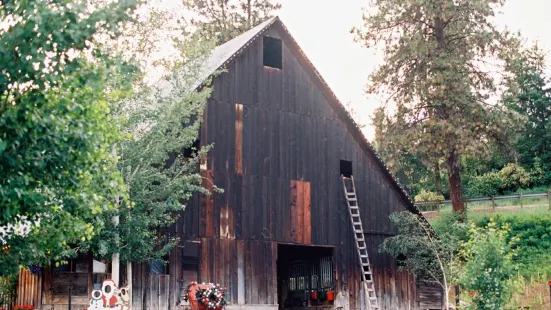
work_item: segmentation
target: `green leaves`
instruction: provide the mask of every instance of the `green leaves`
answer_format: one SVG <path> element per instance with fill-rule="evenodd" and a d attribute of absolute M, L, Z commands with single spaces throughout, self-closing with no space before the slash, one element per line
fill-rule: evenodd
<path fill-rule="evenodd" d="M 197 91 L 189 86 L 195 84 L 212 46 L 209 42 L 194 35 L 187 34 L 183 26 L 174 26 L 174 16 L 157 8 L 152 13 L 146 5 L 144 9 L 150 16 L 129 27 L 122 44 L 112 46 L 117 50 L 129 50 L 129 44 L 140 46 L 137 55 L 143 71 L 150 69 L 151 54 L 157 41 L 151 38 L 148 30 L 158 26 L 175 35 L 183 34 L 178 39 L 174 38 L 174 46 L 178 53 L 155 64 L 157 70 L 164 73 L 161 79 L 149 84 L 143 79 L 137 81 L 134 86 L 135 91 L 130 97 L 112 101 L 113 118 L 125 120 L 118 125 L 124 138 L 117 142 L 119 160 L 117 166 L 126 186 L 128 199 L 122 201 L 118 209 L 102 213 L 96 217 L 95 224 L 103 229 L 84 245 L 98 257 L 110 259 L 112 254 L 119 253 L 122 262 L 140 262 L 155 258 L 160 260 L 178 241 L 177 237 L 165 234 L 164 230 L 176 222 L 193 194 L 211 194 L 202 185 L 203 179 L 199 171 L 199 160 L 208 151 L 209 146 L 201 148 L 197 143 L 203 111 L 211 90 L 207 87 Z M 119 223 L 116 227 L 110 219 L 116 214 L 119 218 Z"/>
<path fill-rule="evenodd" d="M 510 229 L 507 225 L 500 227 L 491 219 L 487 226 L 483 228 L 476 227 L 473 223 L 469 231 L 469 239 L 465 242 L 462 254 L 466 260 L 465 269 L 462 279 L 462 283 L 468 291 L 473 292 L 473 305 L 475 309 L 499 310 L 504 308 L 511 297 L 511 293 L 512 289 L 510 281 L 514 274 L 513 256 L 514 252 L 511 248 L 511 244 L 507 239 L 507 235 Z"/>
<path fill-rule="evenodd" d="M 497 95 L 497 87 L 493 72 L 504 72 L 505 68 L 490 64 L 497 57 L 507 61 L 515 57 L 516 40 L 507 33 L 498 31 L 490 20 L 503 1 L 491 0 L 457 1 L 407 0 L 376 0 L 372 13 L 364 15 L 364 27 L 353 29 L 357 40 L 369 46 L 379 46 L 383 48 L 385 61 L 370 78 L 369 87 L 374 92 L 387 97 L 396 105 L 396 112 L 387 123 L 387 145 L 395 144 L 395 149 L 404 150 L 434 165 L 445 159 L 454 210 L 462 210 L 460 172 L 461 168 L 459 158 L 464 155 L 481 155 L 488 152 L 487 144 L 507 142 L 511 130 L 519 119 L 501 105 L 493 104 L 491 98 Z"/>
<path fill-rule="evenodd" d="M 135 7 L 131 0 L 108 4 L 104 8 L 93 9 L 84 1 L 55 2 L 35 1 L 9 1 L 0 7 L 0 21 L 10 25 L 0 30 L 0 61 L 5 65 L 0 72 L 0 158 L 0 204 L 2 208 L 0 215 L 0 244 L 3 248 L 0 258 L 0 273 L 16 272 L 19 264 L 49 264 L 52 259 L 59 259 L 71 253 L 70 247 L 84 238 L 89 239 L 95 233 L 88 224 L 96 213 L 113 208 L 114 197 L 124 191 L 121 178 L 116 169 L 116 158 L 112 156 L 112 147 L 120 138 L 115 122 L 109 115 L 108 102 L 113 92 L 126 93 L 133 81 L 129 65 L 90 47 L 96 36 L 102 33 L 116 34 L 111 25 L 131 19 L 127 12 Z M 16 227 L 26 227 L 22 233 L 15 234 Z M 124 74 L 124 79 L 115 81 L 110 78 Z"/>

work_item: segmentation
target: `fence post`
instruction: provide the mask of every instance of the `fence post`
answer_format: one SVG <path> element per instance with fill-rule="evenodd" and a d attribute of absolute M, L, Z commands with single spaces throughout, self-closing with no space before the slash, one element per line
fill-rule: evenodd
<path fill-rule="evenodd" d="M 492 208 L 494 212 L 496 207 L 495 205 L 495 202 L 493 194 L 491 197 Z"/>
<path fill-rule="evenodd" d="M 547 192 L 548 202 L 548 206 L 549 204 L 548 210 L 551 211 L 551 188 L 549 188 Z"/>
<path fill-rule="evenodd" d="M 521 210 L 523 208 L 523 204 L 522 199 L 523 195 L 521 191 L 519 195 L 520 199 L 520 204 Z"/>

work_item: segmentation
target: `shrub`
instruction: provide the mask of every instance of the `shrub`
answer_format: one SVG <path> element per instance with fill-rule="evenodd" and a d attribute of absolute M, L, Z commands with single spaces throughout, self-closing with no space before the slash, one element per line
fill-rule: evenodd
<path fill-rule="evenodd" d="M 520 274 L 527 278 L 542 272 L 551 272 L 551 267 L 548 262 L 551 261 L 551 214 L 530 214 L 532 215 L 504 216 L 495 216 L 494 221 L 499 225 L 504 225 L 506 224 L 510 226 L 510 230 L 507 235 L 507 241 L 518 239 L 512 247 L 517 253 L 515 259 L 515 263 Z M 476 225 L 480 227 L 487 225 L 491 220 L 487 217 L 477 220 Z"/>
<path fill-rule="evenodd" d="M 510 190 L 515 190 L 520 188 L 524 188 L 530 185 L 530 174 L 521 166 L 517 164 L 513 163 L 509 163 L 503 168 L 498 173 L 501 180 L 501 191 Z"/>
<path fill-rule="evenodd" d="M 17 274 L 13 274 L 15 275 L 9 275 L 0 277 L 0 305 L 9 304 L 10 304 L 14 301 L 16 296 L 17 282 Z"/>
<path fill-rule="evenodd" d="M 442 201 L 444 200 L 444 196 L 440 194 L 422 189 L 419 194 L 418 193 L 415 197 L 415 201 L 417 202 L 432 201 Z"/>
<path fill-rule="evenodd" d="M 476 176 L 471 179 L 467 185 L 467 189 L 466 192 L 469 197 L 494 196 L 499 194 L 502 187 L 502 181 L 499 174 L 496 172 L 491 172 L 480 176 Z"/>
<path fill-rule="evenodd" d="M 513 252 L 510 247 L 510 242 L 506 239 L 509 232 L 507 225 L 500 227 L 490 219 L 490 223 L 484 228 L 477 227 L 472 225 L 469 235 L 469 239 L 464 245 L 463 256 L 466 260 L 461 281 L 467 290 L 472 293 L 475 309 L 482 310 L 498 310 L 503 309 L 510 299 L 512 295 L 512 288 L 510 281 L 514 275 Z"/>

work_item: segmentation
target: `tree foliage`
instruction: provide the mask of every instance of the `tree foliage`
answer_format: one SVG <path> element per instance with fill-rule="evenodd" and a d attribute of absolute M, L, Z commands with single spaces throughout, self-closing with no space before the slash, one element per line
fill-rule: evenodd
<path fill-rule="evenodd" d="M 184 6 L 197 16 L 191 19 L 191 24 L 197 28 L 201 36 L 206 39 L 215 41 L 217 45 L 223 44 L 231 39 L 261 23 L 272 16 L 275 12 L 281 8 L 281 4 L 271 0 L 184 0 Z"/>
<path fill-rule="evenodd" d="M 96 218 L 96 224 L 102 228 L 89 245 L 95 255 L 109 260 L 114 253 L 118 253 L 122 262 L 137 262 L 162 258 L 178 241 L 176 236 L 166 234 L 163 230 L 173 224 L 178 218 L 179 213 L 194 193 L 212 194 L 203 187 L 203 180 L 199 171 L 199 160 L 208 151 L 208 147 L 201 148 L 197 144 L 202 116 L 206 100 L 210 94 L 210 88 L 205 87 L 198 91 L 193 87 L 198 80 L 198 76 L 212 46 L 209 42 L 187 32 L 185 24 L 178 24 L 179 17 L 159 9 L 146 6 L 148 17 L 127 26 L 127 35 L 130 39 L 111 47 L 123 50 L 127 49 L 129 44 L 140 46 L 139 53 L 129 56 L 138 59 L 143 72 L 154 69 L 163 72 L 162 78 L 154 83 L 146 83 L 144 79 L 137 82 L 132 96 L 114 104 L 118 107 L 114 112 L 117 118 L 125 120 L 120 129 L 126 136 L 118 145 L 119 162 L 117 166 L 128 190 L 128 200 L 122 201 L 118 209 L 104 213 Z M 176 53 L 153 64 L 150 60 L 159 41 L 151 35 L 160 29 L 172 40 L 163 44 L 172 43 Z M 112 216 L 118 216 L 119 222 L 116 226 L 111 220 Z"/>
<path fill-rule="evenodd" d="M 389 116 L 384 108 L 380 107 L 375 110 L 372 121 L 375 131 L 375 146 L 379 154 L 391 171 L 399 180 L 411 196 L 415 196 L 423 191 L 430 191 L 442 194 L 445 192 L 442 187 L 440 165 L 438 160 L 434 160 L 432 170 L 430 167 L 430 158 L 425 154 L 419 150 L 414 150 L 408 145 L 404 145 L 400 139 L 401 132 L 406 126 L 402 113 L 397 113 L 393 118 Z"/>
<path fill-rule="evenodd" d="M 434 227 L 438 236 L 433 238 L 429 231 L 430 227 L 420 220 L 418 216 L 406 211 L 391 214 L 390 219 L 398 230 L 397 235 L 386 239 L 380 246 L 379 251 L 390 255 L 398 259 L 402 259 L 403 264 L 400 268 L 419 276 L 420 280 L 439 284 L 445 293 L 445 301 L 448 305 L 447 296 L 451 285 L 457 282 L 461 271 L 457 257 L 462 241 L 465 240 L 466 225 L 457 220 L 458 215 L 453 213 L 442 218 L 439 224 Z"/>
<path fill-rule="evenodd" d="M 504 71 L 501 67 L 491 65 L 490 59 L 499 58 L 508 61 L 517 49 L 516 41 L 505 32 L 500 31 L 490 22 L 498 7 L 503 4 L 503 0 L 471 0 L 467 1 L 439 0 L 420 0 L 416 1 L 398 0 L 374 0 L 374 11 L 364 15 L 364 28 L 354 30 L 358 40 L 367 46 L 384 45 L 384 62 L 370 78 L 370 91 L 386 94 L 397 106 L 397 124 L 401 127 L 401 134 L 394 140 L 397 145 L 411 148 L 413 153 L 419 150 L 433 160 L 445 160 L 454 210 L 463 212 L 460 159 L 462 155 L 482 153 L 487 142 L 493 140 L 506 141 L 510 135 L 507 130 L 514 127 L 509 111 L 491 101 L 490 96 L 496 92 L 496 83 L 490 71 Z"/>
<path fill-rule="evenodd" d="M 124 1 L 93 7 L 86 1 L 5 1 L 0 4 L 0 98 L 0 191 L 0 246 L 0 274 L 15 272 L 20 264 L 45 263 L 66 256 L 74 243 L 93 237 L 94 229 L 91 223 L 94 216 L 114 207 L 114 197 L 124 191 L 121 180 L 115 166 L 116 160 L 112 153 L 112 146 L 120 138 L 115 121 L 109 113 L 109 102 L 124 97 L 131 85 L 133 68 L 111 54 L 105 54 L 95 44 L 95 38 L 100 35 L 116 38 L 120 34 L 117 25 L 130 20 L 130 13 L 137 4 L 133 1 Z"/>
<path fill-rule="evenodd" d="M 486 227 L 492 220 L 497 227 L 501 227 L 508 226 L 506 241 L 512 244 L 512 248 L 515 253 L 514 263 L 517 267 L 518 272 L 525 277 L 528 278 L 533 275 L 544 272 L 551 272 L 551 267 L 548 263 L 551 258 L 551 215 L 547 214 L 532 214 L 521 216 L 503 216 L 485 217 L 479 220 L 475 223 L 477 227 Z"/>
<path fill-rule="evenodd" d="M 510 65 L 509 68 L 511 75 L 507 80 L 507 90 L 504 96 L 504 101 L 507 107 L 517 112 L 526 118 L 526 122 L 517 142 L 516 147 L 519 154 L 521 164 L 527 167 L 532 167 L 539 159 L 544 165 L 543 169 L 546 171 L 551 171 L 551 90 L 548 85 L 550 80 L 544 74 L 545 66 L 545 54 L 536 46 L 524 51 L 522 56 Z"/>
<path fill-rule="evenodd" d="M 471 225 L 468 241 L 464 244 L 462 254 L 466 261 L 464 273 L 462 276 L 462 283 L 468 291 L 473 292 L 473 309 L 484 310 L 497 310 L 502 309 L 506 306 L 512 295 L 512 289 L 510 281 L 514 273 L 514 267 L 513 260 L 514 252 L 512 251 L 510 241 L 507 240 L 507 235 L 510 229 L 507 225 L 500 227 L 491 219 L 487 226 L 482 228 Z"/>

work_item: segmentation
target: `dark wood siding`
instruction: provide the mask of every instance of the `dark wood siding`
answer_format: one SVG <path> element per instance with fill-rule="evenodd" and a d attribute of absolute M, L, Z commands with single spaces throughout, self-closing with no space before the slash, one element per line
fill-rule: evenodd
<path fill-rule="evenodd" d="M 359 138 L 334 107 L 338 104 L 324 86 L 286 32 L 276 23 L 267 30 L 265 34 L 283 40 L 283 70 L 262 66 L 262 35 L 258 38 L 226 67 L 228 71 L 213 79 L 213 92 L 206 108 L 201 134 L 201 145 L 215 144 L 202 166 L 206 185 L 209 189 L 211 182 L 224 189 L 224 193 L 202 198 L 189 204 L 178 225 L 187 225 L 182 231 L 184 239 L 200 238 L 201 243 L 199 276 L 201 281 L 216 281 L 230 288 L 231 303 L 262 304 L 277 304 L 275 267 L 277 243 L 289 243 L 334 246 L 336 255 L 337 292 L 347 294 L 350 309 L 360 309 L 361 276 L 340 178 L 340 160 L 352 161 L 361 212 L 378 293 L 386 309 L 417 307 L 416 281 L 409 274 L 397 272 L 396 261 L 377 252 L 384 238 L 396 233 L 388 218 L 391 213 L 406 210 L 407 202 L 372 153 L 359 143 Z M 293 188 L 293 184 L 308 184 L 308 196 L 304 186 Z M 296 229 L 300 220 L 301 231 Z"/>

